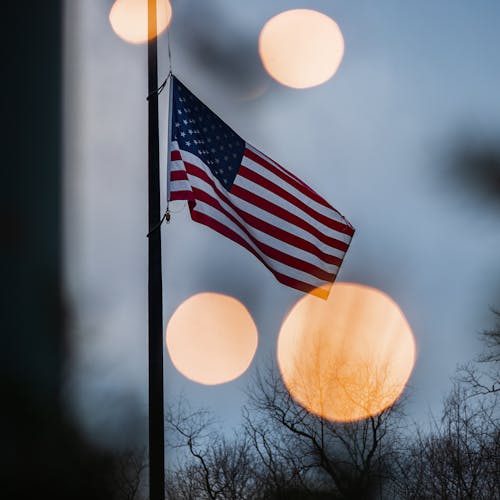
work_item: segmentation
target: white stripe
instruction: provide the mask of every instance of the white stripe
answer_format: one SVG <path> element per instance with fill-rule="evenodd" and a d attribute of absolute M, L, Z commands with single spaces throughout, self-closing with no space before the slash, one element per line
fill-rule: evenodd
<path fill-rule="evenodd" d="M 171 162 L 171 172 L 178 171 L 185 171 L 186 169 L 185 170 L 184 162 L 181 160 L 175 160 Z"/>
<path fill-rule="evenodd" d="M 173 193 L 180 192 L 185 192 L 187 191 L 192 192 L 191 187 L 189 181 L 181 180 L 183 181 L 171 181 L 170 186 L 170 197 Z"/>

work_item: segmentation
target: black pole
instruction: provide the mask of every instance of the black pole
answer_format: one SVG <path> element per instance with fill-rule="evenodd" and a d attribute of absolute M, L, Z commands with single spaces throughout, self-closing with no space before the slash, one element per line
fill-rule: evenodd
<path fill-rule="evenodd" d="M 157 23 L 156 0 L 148 0 L 148 118 L 148 208 L 149 212 L 148 269 L 148 334 L 149 366 L 149 478 L 150 500 L 164 500 L 164 418 L 163 395 L 163 332 L 162 309 L 161 243 L 159 223 L 160 219 L 160 195 L 159 150 L 158 97 L 157 91 L 158 85 L 157 52 Z"/>

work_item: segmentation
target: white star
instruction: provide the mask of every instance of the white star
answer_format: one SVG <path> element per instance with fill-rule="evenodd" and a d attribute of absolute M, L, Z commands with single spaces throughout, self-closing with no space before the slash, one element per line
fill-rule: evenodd
<path fill-rule="evenodd" d="M 186 145 L 189 146 L 191 146 L 191 142 L 190 141 L 186 141 Z"/>

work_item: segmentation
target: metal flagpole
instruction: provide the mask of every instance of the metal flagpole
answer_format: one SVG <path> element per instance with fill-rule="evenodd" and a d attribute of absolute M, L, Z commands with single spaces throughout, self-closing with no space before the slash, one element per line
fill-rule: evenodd
<path fill-rule="evenodd" d="M 149 226 L 148 253 L 148 335 L 149 387 L 149 482 L 150 500 L 165 500 L 164 485 L 165 473 L 164 468 L 164 417 L 163 394 L 163 334 L 162 301 L 161 249 L 160 212 L 159 134 L 158 105 L 157 28 L 157 0 L 148 0 L 148 157 L 148 222 Z"/>

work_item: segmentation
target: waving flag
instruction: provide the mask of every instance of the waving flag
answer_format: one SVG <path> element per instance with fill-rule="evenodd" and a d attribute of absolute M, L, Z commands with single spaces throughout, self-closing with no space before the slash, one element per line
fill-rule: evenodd
<path fill-rule="evenodd" d="M 171 89 L 168 191 L 170 200 L 188 200 L 192 219 L 213 229 L 249 250 L 273 273 L 279 282 L 299 290 L 326 298 L 354 234 L 354 229 L 344 217 L 306 184 L 245 141 L 185 87 L 179 80 L 172 76 Z"/>

